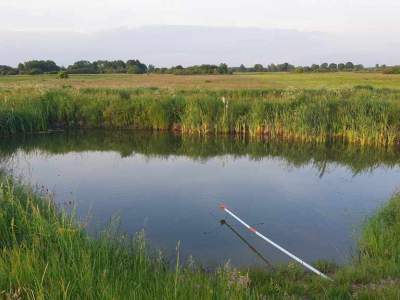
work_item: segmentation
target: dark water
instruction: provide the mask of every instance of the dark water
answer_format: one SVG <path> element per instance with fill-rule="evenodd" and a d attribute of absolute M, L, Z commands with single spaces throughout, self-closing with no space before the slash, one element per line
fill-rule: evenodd
<path fill-rule="evenodd" d="M 33 136 L 25 138 L 3 140 L 0 145 L 0 163 L 27 182 L 48 188 L 55 193 L 56 202 L 75 201 L 79 218 L 91 217 L 88 229 L 92 233 L 105 226 L 113 216 L 120 216 L 122 231 L 132 233 L 144 229 L 152 247 L 163 249 L 167 256 L 173 257 L 177 241 L 181 242 L 181 254 L 187 258 L 190 254 L 198 261 L 208 266 L 224 263 L 229 259 L 235 266 L 260 265 L 265 264 L 229 227 L 219 225 L 219 220 L 227 216 L 219 210 L 218 205 L 223 202 L 245 220 L 270 238 L 306 260 L 325 259 L 345 263 L 355 251 L 359 230 L 366 217 L 374 213 L 376 209 L 388 200 L 400 183 L 400 153 L 393 150 L 365 149 L 338 144 L 317 146 L 283 142 L 251 141 L 226 137 L 184 138 L 170 134 L 155 134 L 139 132 L 112 132 L 96 131 L 84 133 L 80 132 Z M 265 257 L 272 262 L 285 262 L 286 258 L 228 217 L 227 222 Z"/>

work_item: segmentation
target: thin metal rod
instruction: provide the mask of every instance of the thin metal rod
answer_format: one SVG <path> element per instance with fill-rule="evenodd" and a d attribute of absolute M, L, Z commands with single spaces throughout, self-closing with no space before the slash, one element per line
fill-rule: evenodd
<path fill-rule="evenodd" d="M 222 204 L 221 203 L 220 208 L 230 215 L 245 227 L 252 232 L 273 246 L 282 252 L 302 265 L 311 271 L 325 279 L 333 281 L 332 279 L 312 266 L 307 263 L 290 252 L 284 248 L 274 242 L 260 233 L 254 228 L 250 226 L 237 216 L 224 205 Z"/>

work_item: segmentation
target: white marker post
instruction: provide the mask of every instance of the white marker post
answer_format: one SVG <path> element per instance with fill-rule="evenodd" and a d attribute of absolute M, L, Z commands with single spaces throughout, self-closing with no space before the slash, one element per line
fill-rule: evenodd
<path fill-rule="evenodd" d="M 333 281 L 332 279 L 304 261 L 296 256 L 277 244 L 260 233 L 254 228 L 250 226 L 242 220 L 227 208 L 227 207 L 221 203 L 220 208 L 226 212 L 239 222 L 249 230 L 279 250 L 296 261 L 316 274 L 324 278 L 325 279 Z"/>

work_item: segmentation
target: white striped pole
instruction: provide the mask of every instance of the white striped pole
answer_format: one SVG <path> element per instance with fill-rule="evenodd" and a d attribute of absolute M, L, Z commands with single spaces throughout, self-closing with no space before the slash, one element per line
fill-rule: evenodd
<path fill-rule="evenodd" d="M 282 252 L 313 272 L 318 275 L 324 278 L 325 279 L 333 281 L 332 279 L 312 266 L 307 263 L 290 252 L 277 244 L 257 231 L 256 229 L 250 226 L 232 212 L 224 205 L 222 204 L 221 203 L 220 208 L 226 212 L 239 222 L 245 227 L 252 232 L 273 246 Z"/>

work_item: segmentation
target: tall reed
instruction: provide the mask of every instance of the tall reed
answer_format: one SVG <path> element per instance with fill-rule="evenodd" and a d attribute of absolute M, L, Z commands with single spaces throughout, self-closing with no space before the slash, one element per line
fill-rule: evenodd
<path fill-rule="evenodd" d="M 394 90 L 358 87 L 351 89 L 327 90 L 250 90 L 222 91 L 197 90 L 185 91 L 150 89 L 114 90 L 110 89 L 84 89 L 80 90 L 67 88 L 47 91 L 31 90 L 22 90 L 0 91 L 0 135 L 10 135 L 59 128 L 131 128 L 157 130 L 171 130 L 194 134 L 225 133 L 254 136 L 266 136 L 274 138 L 321 142 L 337 139 L 350 143 L 381 146 L 398 144 L 400 140 L 400 91 Z"/>

